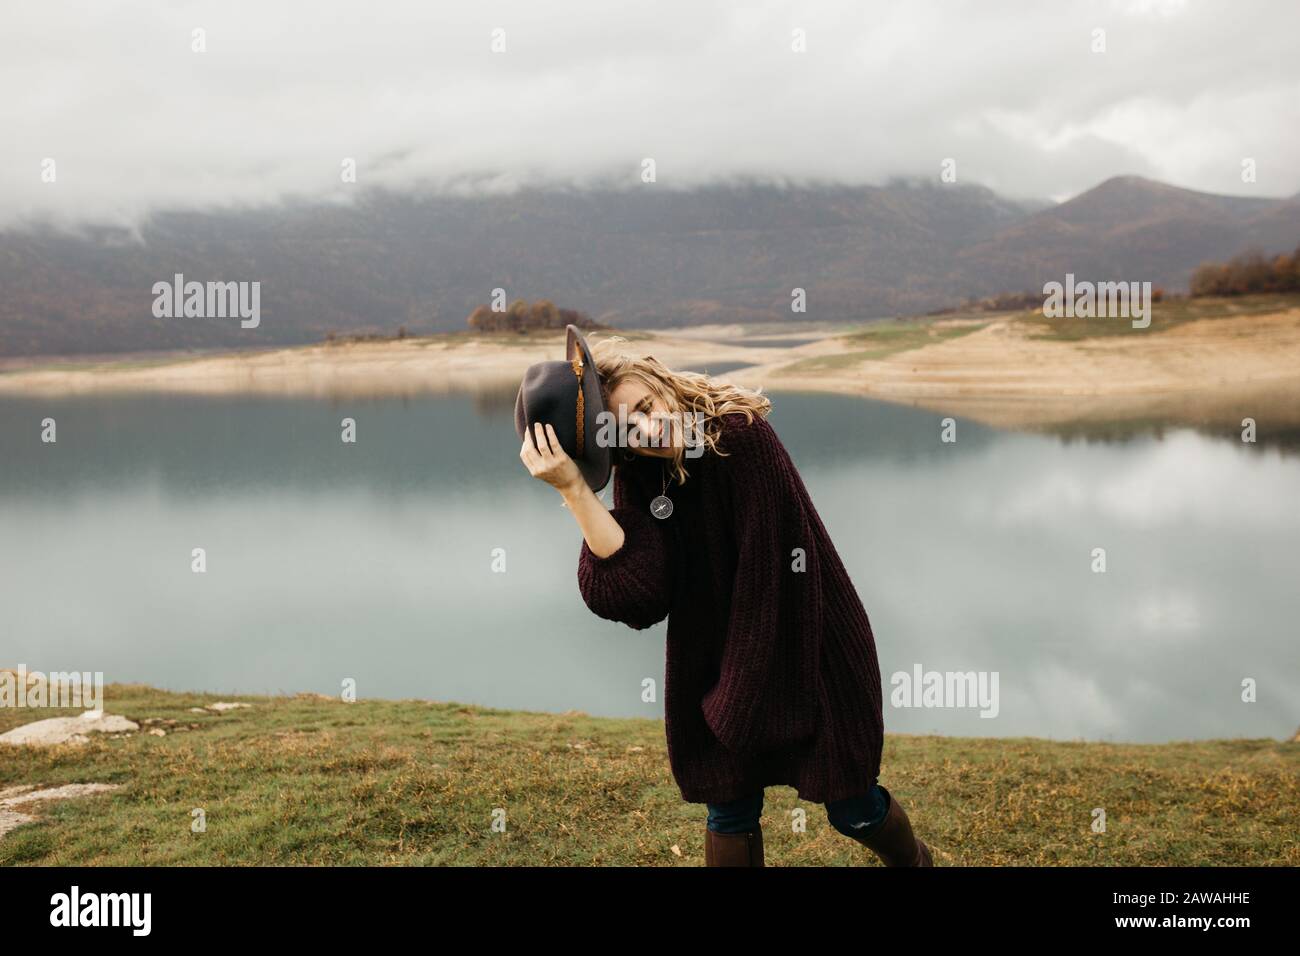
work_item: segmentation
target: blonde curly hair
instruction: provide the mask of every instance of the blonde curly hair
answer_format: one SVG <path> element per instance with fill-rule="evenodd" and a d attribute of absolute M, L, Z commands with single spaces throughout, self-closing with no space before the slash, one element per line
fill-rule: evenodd
<path fill-rule="evenodd" d="M 726 455 L 717 445 L 722 426 L 721 416 L 737 413 L 743 414 L 748 422 L 768 416 L 773 403 L 759 389 L 753 390 L 715 380 L 704 374 L 684 371 L 674 371 L 652 356 L 640 356 L 627 351 L 628 339 L 613 335 L 588 344 L 598 371 L 606 407 L 610 406 L 609 396 L 623 382 L 632 380 L 642 384 L 662 400 L 670 413 L 700 414 L 702 419 L 699 437 L 707 450 Z M 684 483 L 689 475 L 685 467 L 685 448 L 675 448 L 672 471 L 678 485 Z"/>

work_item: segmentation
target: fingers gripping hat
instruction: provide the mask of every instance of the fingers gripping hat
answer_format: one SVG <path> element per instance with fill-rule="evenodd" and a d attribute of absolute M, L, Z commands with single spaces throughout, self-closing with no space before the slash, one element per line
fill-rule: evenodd
<path fill-rule="evenodd" d="M 597 443 L 598 416 L 605 410 L 598 371 L 587 344 L 576 325 L 566 326 L 566 360 L 541 362 L 528 367 L 520 387 L 515 404 L 515 427 L 519 437 L 532 436 L 531 426 L 538 422 L 552 426 L 564 450 L 574 461 L 588 486 L 598 493 L 608 483 L 612 462 L 611 450 Z"/>

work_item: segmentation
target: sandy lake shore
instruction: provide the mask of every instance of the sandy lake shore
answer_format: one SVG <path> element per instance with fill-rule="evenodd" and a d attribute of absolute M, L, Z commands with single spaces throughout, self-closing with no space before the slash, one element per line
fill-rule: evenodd
<path fill-rule="evenodd" d="M 796 326 L 757 335 L 737 326 L 627 333 L 629 349 L 652 354 L 673 367 L 707 370 L 767 391 L 810 390 L 857 394 L 964 416 L 998 427 L 1048 427 L 1071 423 L 1155 420 L 1235 428 L 1244 416 L 1286 427 L 1300 426 L 1300 299 L 1200 318 L 1185 311 L 1176 323 L 1139 332 L 1054 338 L 1033 313 L 961 316 L 833 328 Z M 139 392 L 305 396 L 393 396 L 457 390 L 501 390 L 516 384 L 529 364 L 561 355 L 562 335 L 491 336 L 460 333 L 434 337 L 298 347 L 264 351 L 138 361 L 12 368 L 0 376 L 0 394 L 48 396 L 111 392 Z"/>

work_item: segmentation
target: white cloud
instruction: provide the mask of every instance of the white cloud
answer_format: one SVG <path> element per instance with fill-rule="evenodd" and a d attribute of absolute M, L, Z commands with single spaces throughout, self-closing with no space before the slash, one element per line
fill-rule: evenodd
<path fill-rule="evenodd" d="M 987 509 L 999 526 L 1027 527 L 1064 516 L 1095 516 L 1136 529 L 1161 529 L 1191 525 L 1202 528 L 1276 529 L 1280 526 L 1300 526 L 1300 514 L 1279 514 L 1275 503 L 1293 497 L 1294 479 L 1287 460 L 1228 442 L 1210 440 L 1189 430 L 1177 430 L 1137 448 L 1090 448 L 1055 469 L 1012 476 L 999 499 L 972 498 L 970 509 Z"/>
<path fill-rule="evenodd" d="M 1200 603 L 1195 594 L 1186 591 L 1170 590 L 1165 592 L 1141 594 L 1133 608 L 1134 623 L 1147 642 L 1162 638 L 1179 644 L 1182 640 L 1181 635 L 1197 633 L 1201 628 L 1203 616 Z"/>
<path fill-rule="evenodd" d="M 600 0 L 468 2 L 161 3 L 84 1 L 11 7 L 0 40 L 0 81 L 8 92 L 0 106 L 0 227 L 25 219 L 133 220 L 157 208 L 269 203 L 292 195 L 321 199 L 351 195 L 338 178 L 344 156 L 358 160 L 359 185 L 446 186 L 455 182 L 634 181 L 641 157 L 655 157 L 662 189 L 741 175 L 876 183 L 894 175 L 936 175 L 943 158 L 957 158 L 959 177 L 1019 196 L 1068 196 L 1115 174 L 1138 173 L 1212 191 L 1288 196 L 1300 188 L 1300 58 L 1293 56 L 1300 6 L 1291 3 L 1193 4 L 1131 0 L 1104 6 L 1083 2 L 854 3 L 734 5 L 685 0 L 618 6 Z M 1240 183 L 1242 157 L 1259 161 L 1259 184 Z M 57 161 L 57 184 L 40 182 L 40 164 L 47 157 Z M 792 28 L 807 30 L 808 53 L 790 52 Z M 506 30 L 507 53 L 489 52 L 490 30 Z M 207 30 L 207 53 L 190 52 L 194 28 Z M 1107 52 L 1089 50 L 1095 27 L 1107 30 Z"/>

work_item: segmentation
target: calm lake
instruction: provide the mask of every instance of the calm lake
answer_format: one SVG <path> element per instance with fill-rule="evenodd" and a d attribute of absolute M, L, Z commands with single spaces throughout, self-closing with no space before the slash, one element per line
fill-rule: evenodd
<path fill-rule="evenodd" d="M 353 677 L 359 697 L 417 697 L 556 712 L 574 709 L 611 716 L 662 716 L 662 704 L 642 702 L 643 679 L 662 685 L 664 627 L 639 632 L 590 615 L 576 588 L 579 531 L 555 493 L 525 474 L 512 425 L 513 394 L 342 401 L 147 396 L 0 400 L 0 666 L 103 672 L 106 679 L 225 693 L 338 692 Z M 1300 587 L 1295 579 L 1300 532 L 1300 456 L 1182 429 L 1105 442 L 996 431 L 959 419 L 956 443 L 941 443 L 939 414 L 848 397 L 776 393 L 772 423 L 790 451 L 861 595 L 874 627 L 887 696 L 892 673 L 915 670 L 998 672 L 998 716 L 982 719 L 978 709 L 886 708 L 887 731 L 1141 741 L 1291 735 L 1300 720 Z M 357 444 L 339 441 L 344 416 L 357 420 Z M 57 443 L 40 442 L 41 419 L 57 419 Z M 207 573 L 191 572 L 191 551 L 206 548 Z M 1242 702 L 1242 680 L 1257 681 L 1257 702 Z M 1093 549 L 1106 549 L 1106 573 L 1093 572 Z M 506 552 L 506 573 L 491 570 L 497 548 Z"/>

